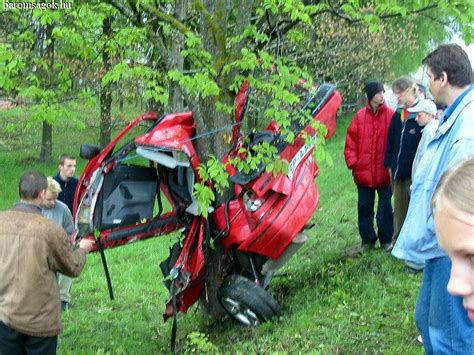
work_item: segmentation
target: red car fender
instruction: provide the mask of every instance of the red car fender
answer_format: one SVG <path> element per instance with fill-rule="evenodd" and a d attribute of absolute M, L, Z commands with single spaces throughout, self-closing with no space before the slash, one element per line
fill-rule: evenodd
<path fill-rule="evenodd" d="M 342 98 L 339 92 L 336 89 L 332 95 L 332 98 L 328 100 L 328 104 L 325 105 L 318 113 L 315 118 L 317 120 L 324 124 L 327 127 L 328 131 L 325 137 L 326 140 L 330 139 L 335 134 L 337 122 L 337 112 L 342 102 Z"/>
<path fill-rule="evenodd" d="M 186 237 L 179 256 L 174 266 L 175 269 L 178 270 L 178 276 L 175 281 L 175 287 L 179 290 L 176 296 L 177 306 L 177 310 L 186 314 L 187 309 L 197 301 L 200 296 L 205 280 L 205 267 L 204 252 L 202 248 L 204 244 L 204 239 L 205 219 L 201 217 L 195 217 L 192 222 L 190 229 Z M 167 303 L 163 316 L 165 320 L 173 314 L 172 298 Z"/>
<path fill-rule="evenodd" d="M 312 157 L 308 157 L 307 161 L 301 164 L 297 169 L 292 182 L 293 190 L 289 196 L 273 191 L 268 191 L 269 197 L 256 212 L 247 212 L 241 196 L 229 203 L 227 214 L 230 228 L 226 235 L 222 236 L 220 242 L 227 251 L 234 245 L 238 246 L 238 250 L 257 253 L 273 259 L 278 259 L 294 238 L 311 217 L 316 208 L 319 201 L 319 192 L 314 181 L 314 173 L 317 168 Z M 217 229 L 225 232 L 227 227 L 226 219 L 225 206 L 220 206 L 214 213 L 214 219 Z M 248 221 L 253 217 L 254 221 Z"/>

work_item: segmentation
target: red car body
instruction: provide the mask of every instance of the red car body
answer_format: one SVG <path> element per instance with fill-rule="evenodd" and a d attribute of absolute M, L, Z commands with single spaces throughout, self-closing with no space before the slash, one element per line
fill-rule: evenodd
<path fill-rule="evenodd" d="M 316 138 L 316 133 L 310 124 L 302 127 L 298 119 L 292 128 L 297 134 L 293 143 L 287 143 L 273 122 L 258 138 L 277 147 L 281 158 L 290 162 L 288 175 L 267 173 L 264 166 L 246 175 L 228 167 L 234 187 L 235 196 L 209 214 L 213 228 L 211 232 L 204 218 L 196 214 L 196 202 L 192 194 L 194 183 L 200 181 L 198 170 L 200 162 L 193 143 L 196 132 L 192 112 L 159 116 L 153 113 L 146 113 L 136 118 L 108 145 L 101 151 L 80 154 L 90 159 L 80 178 L 75 197 L 74 214 L 78 238 L 96 238 L 100 247 L 106 249 L 184 228 L 184 241 L 173 249 L 162 270 L 172 278 L 171 296 L 165 311 L 165 318 L 173 314 L 174 309 L 184 312 L 199 299 L 205 282 L 206 260 L 205 244 L 210 232 L 223 248 L 228 264 L 226 278 L 232 273 L 249 280 L 249 286 L 241 278 L 237 287 L 253 287 L 252 283 L 261 286 L 257 293 L 266 292 L 268 277 L 286 261 L 306 239 L 302 232 L 316 208 L 319 200 L 319 192 L 315 183 L 319 170 L 312 154 L 314 146 L 305 142 L 305 135 Z M 332 86 L 326 84 L 310 97 L 304 107 L 311 112 L 314 119 L 323 122 L 328 128 L 327 139 L 335 133 L 336 115 L 342 99 L 338 91 Z M 252 322 L 270 317 L 269 309 L 277 312 L 272 296 L 263 294 L 263 298 L 270 297 L 263 306 L 268 312 L 252 310 L 252 306 L 238 296 L 230 284 L 235 278 L 225 283 L 221 302 L 226 310 L 238 319 Z M 242 119 L 249 90 L 245 83 L 236 98 L 235 109 L 236 123 Z M 235 125 L 233 135 L 235 149 L 227 157 L 236 157 L 244 141 L 239 128 Z M 146 131 L 119 145 L 132 130 L 144 123 L 149 124 Z"/>

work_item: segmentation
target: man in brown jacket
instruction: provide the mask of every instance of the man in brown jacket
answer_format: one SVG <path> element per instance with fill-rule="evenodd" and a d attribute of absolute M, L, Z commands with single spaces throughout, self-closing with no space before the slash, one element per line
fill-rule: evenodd
<path fill-rule="evenodd" d="M 20 178 L 19 187 L 20 202 L 14 205 L 11 210 L 0 213 L 0 354 L 18 354 L 22 353 L 41 354 L 56 354 L 57 336 L 61 331 L 59 292 L 56 280 L 56 271 L 72 277 L 79 275 L 85 265 L 86 255 L 92 248 L 93 241 L 81 239 L 78 249 L 74 250 L 66 241 L 65 231 L 59 226 L 42 216 L 40 205 L 43 201 L 46 193 L 47 183 L 46 177 L 40 172 L 33 171 L 24 173 Z"/>

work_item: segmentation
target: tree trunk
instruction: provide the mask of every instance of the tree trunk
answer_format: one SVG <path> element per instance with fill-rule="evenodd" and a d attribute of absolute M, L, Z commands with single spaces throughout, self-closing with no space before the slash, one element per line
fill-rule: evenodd
<path fill-rule="evenodd" d="M 40 155 L 40 162 L 43 163 L 50 163 L 52 160 L 52 125 L 46 121 L 43 121 L 42 126 L 42 139 Z"/>
<path fill-rule="evenodd" d="M 217 100 L 229 103 L 233 100 L 224 89 L 219 98 L 214 97 L 202 98 L 198 101 L 190 102 L 196 124 L 198 134 L 213 131 L 215 132 L 196 141 L 196 148 L 201 161 L 206 162 L 210 154 L 215 155 L 221 162 L 224 155 L 230 148 L 229 144 L 225 142 L 224 135 L 225 131 L 216 131 L 224 126 L 229 125 L 232 121 L 228 114 L 221 112 L 216 109 Z M 230 12 L 228 10 L 231 2 L 227 0 L 206 0 L 202 2 L 206 11 L 201 15 L 201 30 L 203 47 L 213 56 L 214 68 L 217 73 L 221 72 L 225 51 L 225 37 L 227 29 L 227 17 Z M 204 314 L 218 320 L 222 318 L 225 313 L 217 298 L 217 291 L 223 280 L 222 260 L 223 250 L 217 245 L 214 249 L 206 247 L 206 280 L 204 289 L 200 300 L 201 308 Z M 217 196 L 216 204 L 219 204 L 227 198 L 231 192 L 230 190 L 223 196 Z"/>
<path fill-rule="evenodd" d="M 99 143 L 101 148 L 103 148 L 110 142 L 111 138 L 111 116 L 112 94 L 111 84 L 109 83 L 105 85 L 102 84 L 100 96 L 100 136 Z M 111 70 L 111 61 L 110 54 L 105 48 L 102 55 L 103 67 L 103 76 Z M 105 38 L 109 38 L 112 33 L 112 17 L 108 17 L 103 20 L 103 33 Z"/>
<path fill-rule="evenodd" d="M 171 37 L 171 47 L 168 59 L 168 70 L 172 70 L 175 69 L 182 72 L 184 67 L 184 59 L 181 54 L 181 51 L 183 47 L 184 39 L 184 34 L 177 30 L 173 30 Z M 169 86 L 169 95 L 167 111 L 171 113 L 176 112 L 184 112 L 183 96 L 178 83 L 174 81 L 172 81 Z M 175 4 L 175 16 L 179 21 L 183 21 L 186 15 L 187 4 L 188 0 L 177 0 Z"/>
<path fill-rule="evenodd" d="M 44 163 L 48 163 L 52 161 L 52 126 L 46 119 L 42 125 L 42 140 L 40 154 L 40 162 Z M 46 45 L 45 52 L 45 56 L 49 64 L 50 69 L 54 68 L 54 40 L 52 37 L 52 33 L 54 25 L 50 24 L 46 26 L 45 31 L 43 38 Z M 48 73 L 49 79 L 45 82 L 50 82 L 54 80 L 54 78 L 51 78 L 51 72 Z"/>

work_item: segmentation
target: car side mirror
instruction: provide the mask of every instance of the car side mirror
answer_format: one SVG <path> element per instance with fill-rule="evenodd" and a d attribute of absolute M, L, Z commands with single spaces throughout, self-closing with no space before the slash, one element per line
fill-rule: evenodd
<path fill-rule="evenodd" d="M 80 147 L 80 156 L 81 158 L 89 160 L 93 158 L 99 154 L 100 153 L 100 149 L 97 145 L 91 144 L 82 144 Z"/>

